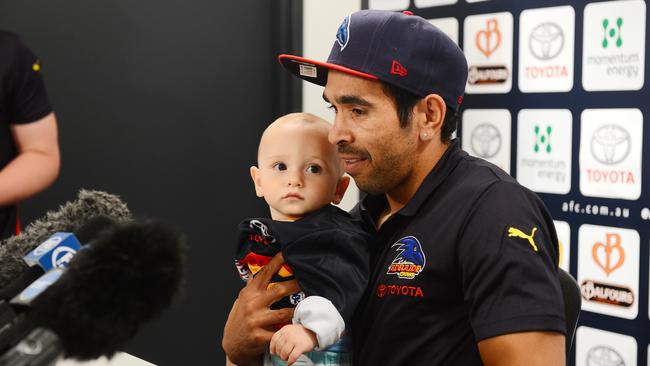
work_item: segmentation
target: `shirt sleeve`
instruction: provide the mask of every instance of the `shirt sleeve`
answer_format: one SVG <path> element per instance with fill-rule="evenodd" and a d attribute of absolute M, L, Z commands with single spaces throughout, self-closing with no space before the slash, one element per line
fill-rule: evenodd
<path fill-rule="evenodd" d="M 23 124 L 37 121 L 52 112 L 40 68 L 40 62 L 34 54 L 17 38 L 16 39 L 13 55 L 13 59 L 7 77 L 8 107 L 10 124 Z"/>
<path fill-rule="evenodd" d="M 329 300 L 319 296 L 309 296 L 302 300 L 297 306 L 292 320 L 293 324 L 301 324 L 306 328 L 314 332 L 318 341 L 318 345 L 315 350 L 320 351 L 332 345 L 340 339 L 345 329 L 345 325 L 344 321 L 333 304 Z"/>
<path fill-rule="evenodd" d="M 367 238 L 356 233 L 351 233 L 338 229 L 313 232 L 286 246 L 282 249 L 286 263 L 291 267 L 300 286 L 306 296 L 321 296 L 331 301 L 347 325 L 368 283 L 369 270 Z"/>
<path fill-rule="evenodd" d="M 460 238 L 458 257 L 461 270 L 465 299 L 470 308 L 470 320 L 477 340 L 510 333 L 528 331 L 552 331 L 565 333 L 564 304 L 558 277 L 558 260 L 557 237 L 550 215 L 539 198 L 533 193 L 513 182 L 500 181 L 489 188 L 478 201 L 474 209 L 468 217 Z"/>

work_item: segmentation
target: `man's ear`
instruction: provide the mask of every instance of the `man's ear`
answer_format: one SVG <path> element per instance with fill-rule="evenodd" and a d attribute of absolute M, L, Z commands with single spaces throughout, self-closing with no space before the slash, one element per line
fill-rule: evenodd
<path fill-rule="evenodd" d="M 436 94 L 429 94 L 421 99 L 416 108 L 420 111 L 425 118 L 419 120 L 418 127 L 419 129 L 420 139 L 424 141 L 428 140 L 439 134 L 443 124 L 446 111 L 446 105 L 442 97 Z"/>
<path fill-rule="evenodd" d="M 261 185 L 261 178 L 259 168 L 255 166 L 251 166 L 250 169 L 250 174 L 253 181 L 255 187 L 256 195 L 259 197 L 264 197 L 263 191 Z"/>
<path fill-rule="evenodd" d="M 340 203 L 349 185 L 350 181 L 350 177 L 346 175 L 343 175 L 339 180 L 337 184 L 333 199 L 332 198 L 332 203 L 336 204 Z"/>

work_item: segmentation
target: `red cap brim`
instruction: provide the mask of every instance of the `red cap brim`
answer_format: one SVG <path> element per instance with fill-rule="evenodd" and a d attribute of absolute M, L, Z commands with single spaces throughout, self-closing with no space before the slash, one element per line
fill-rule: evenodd
<path fill-rule="evenodd" d="M 379 80 L 376 76 L 348 68 L 340 65 L 313 60 L 297 56 L 285 54 L 278 55 L 278 60 L 285 69 L 297 76 L 305 80 L 322 86 L 326 86 L 328 71 L 331 70 L 335 70 L 356 76 L 375 80 Z"/>

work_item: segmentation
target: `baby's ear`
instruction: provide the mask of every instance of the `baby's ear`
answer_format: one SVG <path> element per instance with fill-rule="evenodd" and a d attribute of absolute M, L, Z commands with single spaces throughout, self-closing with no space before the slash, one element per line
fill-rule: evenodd
<path fill-rule="evenodd" d="M 251 166 L 250 169 L 250 174 L 253 181 L 255 187 L 256 195 L 259 197 L 264 197 L 264 196 L 261 184 L 261 177 L 260 173 L 259 168 L 255 166 Z"/>
<path fill-rule="evenodd" d="M 333 199 L 332 198 L 332 203 L 336 204 L 340 203 L 349 185 L 350 181 L 350 177 L 346 175 L 343 175 L 339 180 L 337 184 Z"/>

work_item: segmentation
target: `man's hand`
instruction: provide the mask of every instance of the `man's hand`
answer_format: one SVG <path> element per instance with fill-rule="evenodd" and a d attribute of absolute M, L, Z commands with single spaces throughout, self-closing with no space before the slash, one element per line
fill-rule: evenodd
<path fill-rule="evenodd" d="M 316 337 L 315 333 L 299 324 L 293 324 L 285 326 L 274 334 L 272 337 L 270 345 L 270 353 L 277 355 L 290 366 L 304 353 L 312 351 L 318 345 L 318 341 Z"/>
<path fill-rule="evenodd" d="M 240 292 L 238 297 L 234 303 L 225 325 L 222 346 L 229 360 L 238 366 L 261 365 L 261 356 L 272 338 L 274 332 L 272 325 L 277 323 L 290 322 L 293 314 L 293 309 L 289 308 L 277 310 L 270 310 L 269 306 L 283 297 L 296 292 L 300 290 L 295 280 L 278 283 L 267 289 L 269 283 L 274 274 L 277 273 L 284 261 L 280 252 L 254 276 Z"/>

